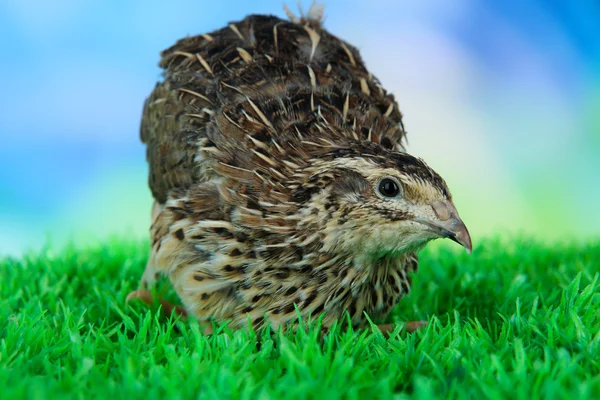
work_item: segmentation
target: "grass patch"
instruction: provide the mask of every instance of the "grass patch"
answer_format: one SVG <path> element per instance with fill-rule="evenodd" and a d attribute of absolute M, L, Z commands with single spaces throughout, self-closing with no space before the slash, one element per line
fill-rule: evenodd
<path fill-rule="evenodd" d="M 428 319 L 431 325 L 414 335 L 397 334 L 387 341 L 377 330 L 334 332 L 321 341 L 314 326 L 294 334 L 268 334 L 264 332 L 230 332 L 225 326 L 219 335 L 202 336 L 196 324 L 161 318 L 155 310 L 124 305 L 125 295 L 136 286 L 146 260 L 148 244 L 113 241 L 88 249 L 67 248 L 59 252 L 47 250 L 18 259 L 0 259 L 0 397 L 5 398 L 201 398 L 332 398 L 486 398 L 493 399 L 570 398 L 600 398 L 600 243 L 545 245 L 522 238 L 510 240 L 486 240 L 469 257 L 446 241 L 423 251 L 412 294 L 401 302 L 390 318 L 394 321 Z"/>

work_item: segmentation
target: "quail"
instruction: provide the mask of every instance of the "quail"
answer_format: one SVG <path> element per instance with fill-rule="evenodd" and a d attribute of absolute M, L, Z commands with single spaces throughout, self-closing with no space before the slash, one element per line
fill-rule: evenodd
<path fill-rule="evenodd" d="M 455 207 L 446 182 L 422 160 L 406 153 L 402 115 L 394 98 L 367 69 L 357 49 L 322 28 L 322 9 L 314 6 L 306 15 L 285 20 L 273 16 L 253 15 L 210 33 L 184 38 L 160 54 L 164 76 L 144 104 L 140 138 L 146 144 L 150 187 L 155 201 L 152 213 L 150 256 L 139 289 L 127 297 L 150 301 L 149 289 L 161 275 L 167 276 L 183 304 L 175 311 L 195 317 L 210 331 L 210 322 L 227 323 L 234 329 L 247 327 L 281 329 L 297 324 L 298 318 L 320 318 L 323 330 L 345 317 L 356 328 L 365 327 L 369 318 L 383 320 L 411 288 L 411 274 L 417 270 L 419 250 L 435 238 L 450 238 L 471 251 L 471 238 Z M 175 307 L 163 300 L 164 307 Z"/>

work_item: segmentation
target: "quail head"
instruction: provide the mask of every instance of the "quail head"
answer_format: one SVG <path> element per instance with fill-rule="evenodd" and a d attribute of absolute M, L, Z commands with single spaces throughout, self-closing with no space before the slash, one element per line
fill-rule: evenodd
<path fill-rule="evenodd" d="M 152 216 L 150 257 L 142 279 L 142 288 L 129 296 L 147 298 L 147 288 L 161 275 L 167 275 L 184 305 L 178 310 L 202 321 L 228 322 L 231 328 L 252 326 L 290 327 L 302 316 L 320 317 L 325 330 L 347 313 L 354 327 L 365 326 L 367 317 L 383 319 L 411 288 L 411 274 L 417 270 L 417 252 L 435 238 L 450 238 L 471 251 L 471 238 L 459 216 L 445 181 L 423 161 L 404 152 L 405 132 L 396 100 L 366 68 L 357 49 L 326 31 L 321 24 L 322 9 L 313 6 L 307 16 L 286 21 L 273 16 L 253 15 L 211 33 L 184 38 L 162 53 L 163 82 L 158 83 L 144 105 L 141 132 L 150 168 L 149 183 L 155 201 Z"/>

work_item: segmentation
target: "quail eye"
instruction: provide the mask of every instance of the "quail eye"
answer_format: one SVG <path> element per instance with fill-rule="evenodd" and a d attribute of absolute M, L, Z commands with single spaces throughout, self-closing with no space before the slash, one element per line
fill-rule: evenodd
<path fill-rule="evenodd" d="M 391 197 L 389 198 L 396 197 L 400 193 L 400 189 L 399 185 L 395 179 L 389 178 L 383 178 L 380 182 L 378 186 L 378 190 L 380 194 L 386 197 Z"/>

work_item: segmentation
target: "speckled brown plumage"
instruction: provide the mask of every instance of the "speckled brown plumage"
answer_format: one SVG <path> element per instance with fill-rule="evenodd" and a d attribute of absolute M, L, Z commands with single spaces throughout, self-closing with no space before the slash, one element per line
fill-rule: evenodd
<path fill-rule="evenodd" d="M 142 284 L 152 284 L 159 273 L 168 276 L 189 313 L 201 320 L 230 321 L 231 328 L 247 327 L 249 317 L 256 328 L 264 325 L 267 318 L 273 329 L 296 321 L 296 307 L 302 315 L 322 316 L 326 328 L 348 311 L 355 326 L 365 325 L 365 312 L 374 318 L 383 318 L 410 289 L 410 273 L 417 270 L 417 251 L 435 237 L 450 237 L 470 248 L 470 239 L 452 204 L 450 193 L 443 179 L 422 161 L 404 153 L 402 116 L 394 99 L 367 70 L 356 48 L 327 32 L 316 18 L 287 21 L 271 16 L 252 15 L 213 33 L 184 38 L 162 53 L 160 65 L 166 73 L 145 103 L 141 128 L 150 168 L 149 182 L 155 201 L 151 225 L 152 249 Z M 388 192 L 397 187 L 399 195 L 387 197 L 380 192 L 383 178 L 392 180 Z"/>

